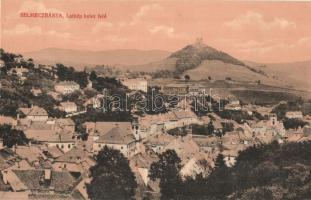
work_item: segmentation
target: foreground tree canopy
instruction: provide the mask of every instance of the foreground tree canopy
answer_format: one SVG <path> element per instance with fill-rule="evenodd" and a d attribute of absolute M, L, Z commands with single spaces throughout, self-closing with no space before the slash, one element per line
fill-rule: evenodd
<path fill-rule="evenodd" d="M 134 196 L 137 185 L 134 174 L 130 169 L 128 160 L 126 159 L 120 151 L 109 148 L 105 146 L 103 150 L 98 153 L 97 158 L 97 164 L 91 168 L 92 181 L 87 187 L 87 191 L 90 198 L 95 200 L 114 199 L 119 200 L 126 199 L 130 199 Z"/>
<path fill-rule="evenodd" d="M 151 178 L 156 178 L 160 179 L 161 198 L 166 199 L 234 199 L 244 200 L 257 199 L 261 200 L 272 199 L 279 200 L 288 199 L 311 199 L 311 142 L 279 144 L 275 142 L 274 143 L 251 147 L 239 153 L 236 165 L 230 168 L 225 166 L 223 160 L 223 156 L 220 154 L 217 159 L 217 166 L 207 178 L 199 175 L 194 179 L 190 177 L 182 180 L 177 172 L 181 168 L 180 160 L 174 151 L 169 150 L 160 155 L 160 160 L 151 166 Z"/>

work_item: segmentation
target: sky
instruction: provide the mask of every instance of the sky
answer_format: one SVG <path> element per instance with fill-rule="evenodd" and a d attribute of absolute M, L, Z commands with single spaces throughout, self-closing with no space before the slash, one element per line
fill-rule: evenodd
<path fill-rule="evenodd" d="M 1 45 L 6 51 L 15 52 L 27 52 L 47 48 L 60 48 L 96 51 L 114 49 L 139 49 L 144 50 L 159 49 L 173 52 L 187 45 L 195 42 L 196 38 L 203 38 L 204 43 L 215 48 L 228 53 L 242 60 L 248 60 L 258 62 L 289 62 L 311 60 L 311 2 L 304 2 L 230 1 L 176 0 L 160 1 L 136 0 L 132 1 L 126 0 L 30 0 L 1 0 Z M 64 18 L 33 18 L 21 17 L 21 13 L 34 13 L 60 13 Z M 78 19 L 66 18 L 67 14 L 90 14 L 94 15 L 101 14 L 106 14 L 106 18 L 84 19 Z"/>

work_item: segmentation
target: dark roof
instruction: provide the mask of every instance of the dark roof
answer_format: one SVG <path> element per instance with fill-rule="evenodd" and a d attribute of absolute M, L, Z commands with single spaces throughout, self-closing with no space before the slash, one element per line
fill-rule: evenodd
<path fill-rule="evenodd" d="M 60 142 L 64 143 L 73 142 L 75 141 L 72 134 L 64 132 L 61 132 L 61 133 L 53 135 L 53 136 L 49 138 L 48 142 L 55 142 L 60 143 Z"/>
<path fill-rule="evenodd" d="M 118 127 L 126 131 L 130 131 L 132 127 L 131 122 L 96 122 L 95 125 L 95 130 L 96 134 L 100 135 L 104 135 L 108 133 L 110 130 L 116 127 Z"/>
<path fill-rule="evenodd" d="M 47 111 L 43 108 L 36 106 L 34 106 L 30 108 L 20 108 L 19 110 L 25 114 L 25 115 L 30 116 L 48 116 L 48 115 Z"/>
<path fill-rule="evenodd" d="M 131 130 L 125 130 L 119 127 L 115 127 L 113 128 L 105 134 L 100 136 L 98 140 L 96 140 L 96 143 L 100 143 L 117 144 L 127 144 L 131 143 L 135 141 L 134 135 L 132 134 Z"/>
<path fill-rule="evenodd" d="M 21 160 L 21 159 L 15 152 L 8 148 L 5 148 L 0 150 L 0 170 L 3 170 L 8 168 L 14 165 L 15 163 L 16 162 Z"/>
<path fill-rule="evenodd" d="M 61 162 L 78 163 L 82 161 L 80 160 L 84 160 L 88 157 L 88 153 L 82 149 L 76 148 L 74 148 L 72 149 L 56 159 L 55 162 Z"/>
<path fill-rule="evenodd" d="M 53 190 L 56 192 L 71 192 L 76 184 L 78 180 L 73 177 L 69 172 L 63 171 L 51 171 L 51 179 L 50 184 L 46 185 L 47 184 L 42 183 L 42 177 L 44 180 L 44 170 L 13 170 L 13 171 L 22 183 L 30 190 L 38 190 L 42 191 L 47 190 Z"/>

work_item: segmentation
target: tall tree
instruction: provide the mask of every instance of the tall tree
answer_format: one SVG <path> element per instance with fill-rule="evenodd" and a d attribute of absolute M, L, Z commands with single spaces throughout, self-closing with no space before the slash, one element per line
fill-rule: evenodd
<path fill-rule="evenodd" d="M 213 124 L 212 119 L 208 124 L 207 128 L 208 134 L 213 134 L 215 129 Z"/>
<path fill-rule="evenodd" d="M 111 199 L 121 200 L 130 199 L 134 196 L 137 185 L 134 174 L 130 169 L 128 160 L 124 156 L 119 150 L 112 149 L 106 146 L 99 153 L 96 157 L 97 161 L 97 164 L 91 168 L 92 181 L 87 187 L 87 191 L 90 199 L 100 200 Z"/>
<path fill-rule="evenodd" d="M 4 125 L 0 126 L 0 138 L 3 138 L 3 145 L 8 147 L 10 148 L 17 144 L 19 145 L 23 145 L 27 144 L 29 140 L 28 140 L 23 131 L 14 129 L 9 125 Z"/>
<path fill-rule="evenodd" d="M 190 76 L 188 75 L 186 75 L 184 76 L 185 82 L 189 82 L 190 78 Z"/>
<path fill-rule="evenodd" d="M 96 72 L 94 71 L 92 71 L 90 75 L 90 79 L 91 81 L 95 81 L 97 78 Z"/>
<path fill-rule="evenodd" d="M 179 173 L 181 169 L 181 160 L 178 156 L 174 150 L 167 150 L 159 156 L 159 161 L 151 164 L 149 177 L 153 180 L 159 179 L 160 181 L 160 187 L 163 200 L 164 199 L 171 199 L 179 195 L 181 190 L 182 182 L 181 178 Z"/>
<path fill-rule="evenodd" d="M 218 153 L 218 155 L 215 162 L 215 168 L 220 168 L 226 166 L 224 158 L 224 155 L 220 153 L 219 155 Z"/>

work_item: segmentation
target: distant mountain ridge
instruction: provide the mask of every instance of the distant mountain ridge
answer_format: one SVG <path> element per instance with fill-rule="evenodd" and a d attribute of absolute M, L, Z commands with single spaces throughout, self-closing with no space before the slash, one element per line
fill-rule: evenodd
<path fill-rule="evenodd" d="M 101 51 L 75 50 L 68 49 L 49 48 L 31 52 L 26 52 L 22 53 L 25 57 L 29 58 L 33 58 L 36 62 L 44 64 L 49 64 L 62 63 L 66 65 L 71 65 L 80 68 L 85 66 L 94 65 L 138 65 L 158 61 L 163 59 L 170 55 L 170 52 L 162 50 L 148 50 L 126 49 L 107 50 Z"/>
<path fill-rule="evenodd" d="M 35 62 L 43 64 L 49 64 L 62 63 L 66 65 L 72 66 L 80 70 L 87 66 L 92 68 L 97 65 L 107 65 L 112 66 L 119 70 L 123 71 L 127 70 L 132 71 L 155 72 L 158 71 L 170 74 L 176 73 L 183 77 L 183 75 L 190 75 L 192 80 L 204 80 L 208 79 L 217 80 L 228 80 L 252 82 L 260 82 L 265 84 L 283 87 L 288 87 L 304 89 L 310 91 L 311 86 L 311 82 L 309 77 L 311 73 L 311 61 L 286 63 L 258 63 L 250 61 L 242 61 L 224 52 L 199 42 L 188 45 L 183 48 L 172 53 L 167 51 L 159 50 L 153 50 L 147 51 L 131 49 L 119 50 L 91 51 L 82 50 L 60 49 L 53 48 L 32 52 L 22 53 L 27 58 L 33 58 Z"/>

